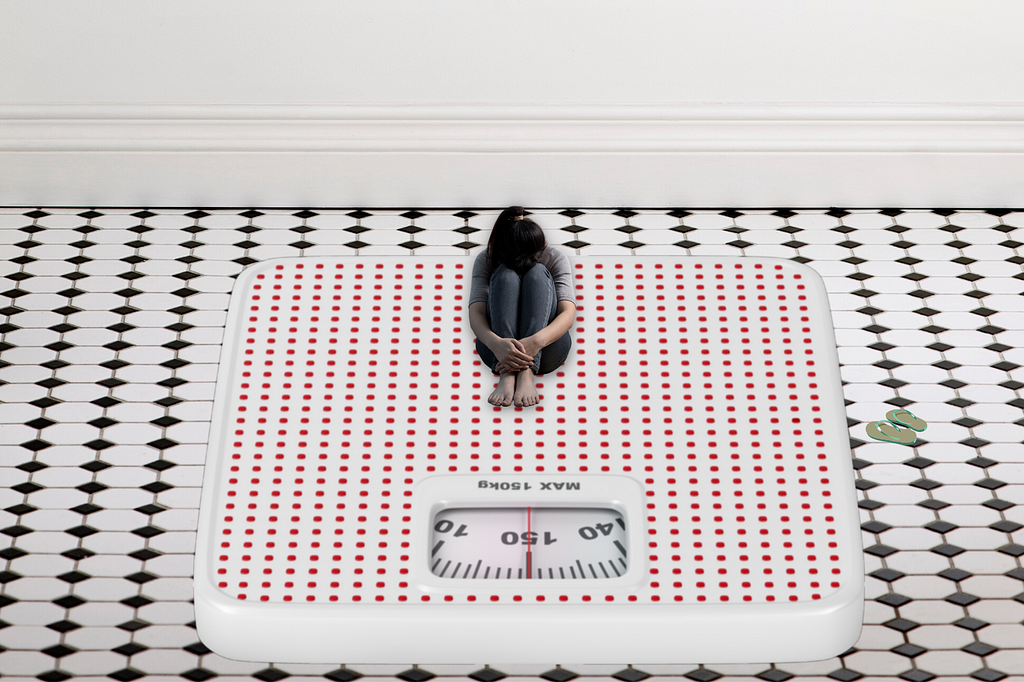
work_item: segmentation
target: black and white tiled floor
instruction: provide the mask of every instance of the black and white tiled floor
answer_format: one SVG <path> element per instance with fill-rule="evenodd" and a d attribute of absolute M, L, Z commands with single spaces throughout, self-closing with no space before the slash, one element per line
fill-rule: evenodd
<path fill-rule="evenodd" d="M 529 209 L 553 242 L 575 250 L 576 257 L 611 253 L 776 256 L 805 262 L 823 275 L 833 309 L 863 526 L 867 597 L 863 635 L 853 649 L 831 660 L 801 664 L 693 666 L 604 666 L 563 660 L 537 666 L 498 661 L 483 665 L 299 665 L 233 662 L 208 651 L 195 632 L 191 579 L 201 483 L 221 338 L 233 278 L 247 265 L 267 258 L 298 255 L 465 254 L 469 259 L 483 246 L 499 210 L 219 210 L 0 208 L 0 677 L 16 680 L 207 679 L 215 677 L 273 682 L 293 675 L 347 681 L 366 675 L 420 682 L 434 676 L 492 682 L 506 676 L 563 682 L 577 677 L 636 682 L 653 675 L 709 682 L 720 677 L 781 682 L 794 677 L 840 681 L 900 678 L 909 682 L 1024 679 L 1024 242 L 1024 210 L 869 210 Z M 864 428 L 894 407 L 906 407 L 929 423 L 913 446 L 873 441 Z"/>

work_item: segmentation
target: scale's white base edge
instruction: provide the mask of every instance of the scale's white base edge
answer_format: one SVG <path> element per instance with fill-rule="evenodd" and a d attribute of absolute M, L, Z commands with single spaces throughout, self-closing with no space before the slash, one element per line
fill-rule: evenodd
<path fill-rule="evenodd" d="M 833 658 L 853 646 L 862 634 L 864 579 L 853 580 L 829 599 L 788 605 L 784 611 L 774 604 L 606 605 L 435 605 L 372 604 L 358 605 L 248 603 L 228 598 L 200 575 L 196 575 L 195 608 L 198 634 L 205 645 L 225 658 L 248 661 L 265 660 L 260 651 L 288 649 L 288 658 L 273 663 L 393 664 L 471 664 L 579 662 L 601 664 L 722 664 L 802 662 Z M 350 616 L 344 626 L 335 619 L 340 608 Z M 558 620 L 542 618 L 554 608 L 561 610 Z M 486 611 L 489 615 L 504 612 L 500 618 L 479 618 Z M 476 660 L 460 659 L 470 651 Z"/>

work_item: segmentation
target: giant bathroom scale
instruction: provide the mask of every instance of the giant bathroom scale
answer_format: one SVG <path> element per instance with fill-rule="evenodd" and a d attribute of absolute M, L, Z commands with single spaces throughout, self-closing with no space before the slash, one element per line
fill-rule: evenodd
<path fill-rule="evenodd" d="M 536 378 L 541 403 L 530 408 L 494 407 L 486 401 L 497 380 L 478 357 L 467 315 L 473 257 L 289 257 L 254 264 L 239 275 L 231 297 L 202 492 L 195 566 L 195 620 L 202 642 L 222 656 L 239 660 L 318 663 L 739 663 L 820 660 L 838 655 L 857 642 L 862 626 L 864 569 L 850 448 L 833 327 L 824 282 L 813 269 L 789 260 L 753 257 L 582 256 L 571 258 L 578 304 L 569 359 L 557 371 Z"/>

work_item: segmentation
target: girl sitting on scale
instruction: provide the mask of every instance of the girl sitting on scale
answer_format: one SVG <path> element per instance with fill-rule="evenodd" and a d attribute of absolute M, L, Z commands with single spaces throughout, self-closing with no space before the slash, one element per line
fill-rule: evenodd
<path fill-rule="evenodd" d="M 477 257 L 474 263 L 468 309 L 470 325 L 476 336 L 476 348 L 481 359 L 499 378 L 496 388 L 487 401 L 496 406 L 530 407 L 540 402 L 533 377 L 553 371 L 564 363 L 571 347 L 570 329 L 574 321 L 576 308 L 570 262 L 563 252 L 547 244 L 543 231 L 535 221 L 525 215 L 524 207 L 514 206 L 503 211 L 495 223 L 486 248 Z"/>

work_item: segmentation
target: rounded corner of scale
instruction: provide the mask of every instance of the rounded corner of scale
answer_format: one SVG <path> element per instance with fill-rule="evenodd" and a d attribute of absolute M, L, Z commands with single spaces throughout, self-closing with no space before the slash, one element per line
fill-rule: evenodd
<path fill-rule="evenodd" d="M 257 261 L 244 266 L 236 277 L 236 283 L 243 286 L 248 284 L 256 275 L 268 269 L 272 269 L 276 265 L 288 260 L 294 259 L 294 257 L 289 257 L 281 256 Z"/>
<path fill-rule="evenodd" d="M 789 267 L 813 279 L 821 280 L 821 274 L 815 269 L 806 263 L 789 259 L 781 258 L 777 260 L 784 262 Z"/>
<path fill-rule="evenodd" d="M 208 579 L 200 572 L 196 572 L 193 582 L 194 600 L 197 611 L 201 603 L 218 612 L 227 612 L 232 606 L 240 601 L 223 590 Z"/>

